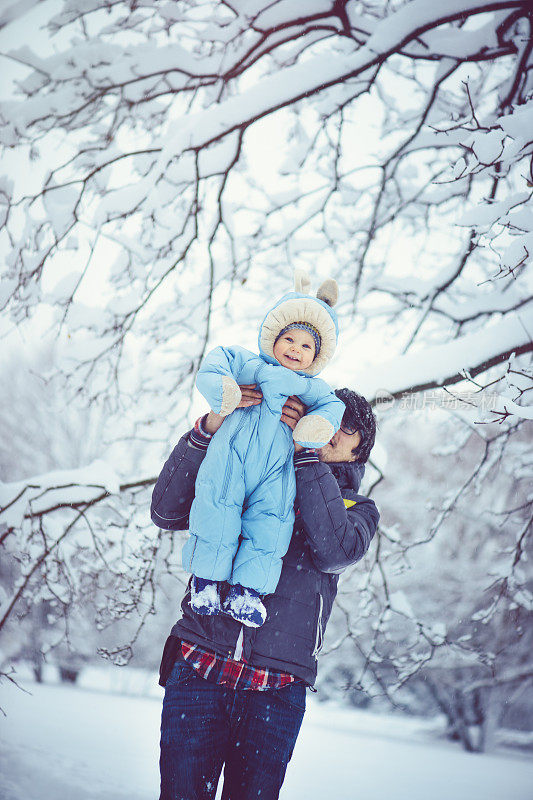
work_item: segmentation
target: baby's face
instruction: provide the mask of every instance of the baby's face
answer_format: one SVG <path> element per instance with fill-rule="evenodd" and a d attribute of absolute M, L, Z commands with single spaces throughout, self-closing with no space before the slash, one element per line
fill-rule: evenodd
<path fill-rule="evenodd" d="M 307 369 L 312 364 L 315 354 L 315 347 L 312 335 L 307 331 L 297 328 L 292 328 L 280 337 L 275 344 L 273 350 L 274 357 L 282 365 L 294 371 Z"/>

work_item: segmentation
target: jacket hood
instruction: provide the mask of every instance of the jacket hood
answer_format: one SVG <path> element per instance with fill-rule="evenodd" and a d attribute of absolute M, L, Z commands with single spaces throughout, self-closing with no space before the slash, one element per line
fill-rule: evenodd
<path fill-rule="evenodd" d="M 317 375 L 329 362 L 335 352 L 338 336 L 338 326 L 337 315 L 331 306 L 316 297 L 298 292 L 290 292 L 282 297 L 267 313 L 260 326 L 259 332 L 258 343 L 260 354 L 268 363 L 277 364 L 273 351 L 274 345 L 277 337 L 282 330 L 289 325 L 296 322 L 307 322 L 314 326 L 319 332 L 321 339 L 321 347 L 318 355 L 307 370 L 299 370 L 300 374 L 311 376 Z"/>

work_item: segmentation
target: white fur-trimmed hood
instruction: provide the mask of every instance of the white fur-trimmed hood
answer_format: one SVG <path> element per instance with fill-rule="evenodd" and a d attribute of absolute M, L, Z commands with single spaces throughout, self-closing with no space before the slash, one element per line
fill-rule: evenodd
<path fill-rule="evenodd" d="M 291 292 L 284 296 L 266 315 L 260 327 L 258 344 L 261 355 L 272 363 L 278 363 L 273 354 L 273 348 L 277 337 L 283 328 L 292 323 L 302 321 L 312 324 L 318 331 L 321 338 L 321 347 L 318 355 L 307 370 L 298 371 L 304 374 L 311 376 L 319 374 L 329 362 L 334 354 L 336 347 L 338 335 L 338 326 L 337 317 L 330 305 L 316 297 L 298 292 Z"/>

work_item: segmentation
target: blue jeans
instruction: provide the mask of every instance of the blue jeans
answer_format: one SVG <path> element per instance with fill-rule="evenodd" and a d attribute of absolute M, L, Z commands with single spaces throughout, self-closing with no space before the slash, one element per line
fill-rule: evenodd
<path fill-rule="evenodd" d="M 305 683 L 297 682 L 280 689 L 258 690 L 229 689 L 198 676 L 189 664 L 177 661 L 166 683 L 161 725 L 161 753 L 160 757 L 161 789 L 160 800 L 214 800 L 223 763 L 224 771 L 223 800 L 277 800 L 287 766 L 292 755 L 305 711 Z"/>

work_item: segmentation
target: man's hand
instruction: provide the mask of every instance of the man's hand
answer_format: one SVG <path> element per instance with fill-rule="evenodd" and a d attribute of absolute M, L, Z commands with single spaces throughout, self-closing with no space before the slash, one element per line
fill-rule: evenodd
<path fill-rule="evenodd" d="M 240 385 L 242 396 L 241 400 L 236 408 L 246 408 L 260 404 L 263 398 L 262 393 L 255 389 L 256 384 L 251 385 Z M 205 420 L 204 425 L 206 432 L 212 435 L 220 428 L 226 416 L 222 416 L 210 410 Z"/>
<path fill-rule="evenodd" d="M 293 431 L 296 426 L 297 422 L 306 414 L 307 408 L 297 396 L 290 396 L 284 405 L 282 410 L 281 421 L 285 422 Z M 300 444 L 294 443 L 295 452 L 299 452 L 303 449 Z"/>
<path fill-rule="evenodd" d="M 242 393 L 242 398 L 237 408 L 244 408 L 259 405 L 263 398 L 262 392 L 256 389 L 256 384 L 250 385 L 239 385 Z"/>

